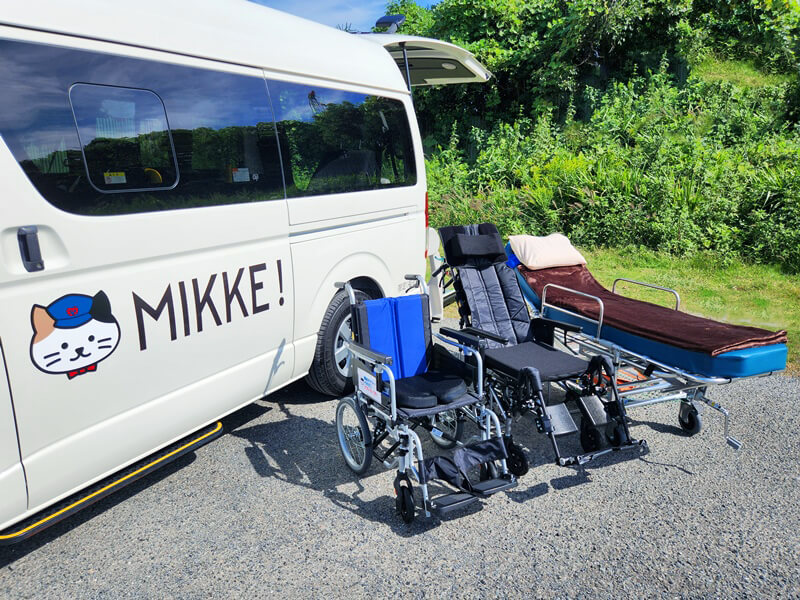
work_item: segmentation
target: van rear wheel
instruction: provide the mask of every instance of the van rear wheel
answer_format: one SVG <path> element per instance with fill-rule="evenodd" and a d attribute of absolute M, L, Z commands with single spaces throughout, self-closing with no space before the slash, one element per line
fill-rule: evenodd
<path fill-rule="evenodd" d="M 339 397 L 348 392 L 352 387 L 352 383 L 349 377 L 349 367 L 345 342 L 349 341 L 351 330 L 350 321 L 351 317 L 349 300 L 345 291 L 339 291 L 334 297 L 328 307 L 323 318 L 318 337 L 313 361 L 306 379 L 307 383 L 314 389 L 323 394 Z M 356 300 L 361 301 L 369 299 L 366 293 L 354 289 Z"/>

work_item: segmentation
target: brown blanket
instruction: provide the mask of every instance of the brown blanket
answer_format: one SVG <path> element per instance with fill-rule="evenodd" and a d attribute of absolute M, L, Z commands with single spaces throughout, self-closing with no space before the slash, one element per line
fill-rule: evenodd
<path fill-rule="evenodd" d="M 604 325 L 609 325 L 624 331 L 691 351 L 698 351 L 714 356 L 726 352 L 787 342 L 786 331 L 773 332 L 753 327 L 732 325 L 684 313 L 643 301 L 635 300 L 612 293 L 595 280 L 584 264 L 565 267 L 556 267 L 532 271 L 522 266 L 517 267 L 530 286 L 541 299 L 545 283 L 553 283 L 599 297 L 604 303 Z M 547 303 L 568 309 L 596 320 L 599 315 L 599 305 L 595 301 L 549 287 L 547 294 Z"/>

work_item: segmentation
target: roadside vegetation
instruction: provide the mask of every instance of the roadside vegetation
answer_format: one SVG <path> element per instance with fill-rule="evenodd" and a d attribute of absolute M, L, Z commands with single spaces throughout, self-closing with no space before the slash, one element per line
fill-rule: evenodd
<path fill-rule="evenodd" d="M 800 273 L 800 5 L 794 0 L 628 0 L 529 1 L 515 0 L 443 0 L 428 11 L 407 0 L 389 3 L 387 11 L 409 16 L 402 31 L 450 40 L 471 50 L 495 74 L 490 83 L 414 91 L 427 151 L 432 224 L 437 226 L 468 221 L 494 221 L 504 234 L 562 232 L 584 248 L 639 246 L 675 256 L 712 256 L 720 268 L 737 263 L 777 265 L 784 273 Z"/>

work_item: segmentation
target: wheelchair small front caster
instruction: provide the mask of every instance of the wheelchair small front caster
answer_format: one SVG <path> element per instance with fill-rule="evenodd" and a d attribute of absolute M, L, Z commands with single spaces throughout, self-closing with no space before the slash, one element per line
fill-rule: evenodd
<path fill-rule="evenodd" d="M 413 495 L 413 492 L 409 486 L 401 485 L 398 489 L 396 500 L 396 510 L 406 524 L 412 523 L 415 517 L 415 507 Z"/>
<path fill-rule="evenodd" d="M 528 461 L 521 447 L 510 441 L 507 445 L 507 467 L 510 473 L 516 477 L 520 477 L 526 474 L 529 469 Z"/>
<path fill-rule="evenodd" d="M 606 433 L 608 439 L 610 444 L 614 447 L 618 447 L 622 445 L 627 439 L 625 431 L 624 425 L 620 423 L 616 423 L 611 430 Z"/>
<path fill-rule="evenodd" d="M 702 418 L 697 409 L 693 405 L 686 403 L 682 403 L 680 407 L 678 418 L 681 428 L 685 431 L 688 436 L 692 436 L 698 433 L 702 428 Z"/>

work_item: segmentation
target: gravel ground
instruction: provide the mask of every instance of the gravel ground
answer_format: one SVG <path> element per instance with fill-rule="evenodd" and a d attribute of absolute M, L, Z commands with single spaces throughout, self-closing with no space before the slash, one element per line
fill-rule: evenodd
<path fill-rule="evenodd" d="M 391 473 L 376 465 L 360 481 L 349 472 L 339 453 L 333 422 L 336 401 L 319 396 L 300 382 L 225 419 L 229 434 L 20 545 L 0 548 L 0 597 L 193 598 L 255 596 L 328 597 L 348 596 L 463 597 L 800 597 L 800 421 L 796 408 L 800 390 L 800 378 L 779 377 L 742 381 L 714 390 L 712 396 L 733 410 L 733 434 L 745 443 L 737 454 L 723 442 L 721 417 L 707 410 L 703 432 L 688 439 L 678 429 L 676 403 L 632 410 L 633 435 L 649 441 L 649 455 L 602 457 L 582 472 L 553 465 L 547 438 L 535 433 L 529 416 L 516 425 L 516 439 L 526 448 L 533 467 L 515 490 L 495 496 L 474 509 L 442 522 L 419 519 L 407 527 L 394 513 Z"/>

